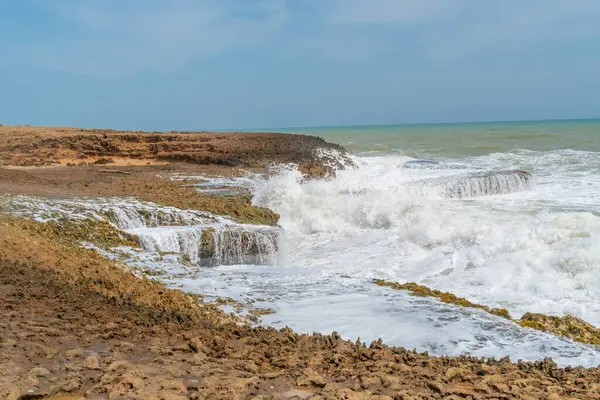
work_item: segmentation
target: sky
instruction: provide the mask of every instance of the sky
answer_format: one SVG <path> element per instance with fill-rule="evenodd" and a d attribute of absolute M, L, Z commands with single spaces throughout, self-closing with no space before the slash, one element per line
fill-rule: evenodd
<path fill-rule="evenodd" d="M 0 123 L 6 125 L 50 125 L 155 130 L 199 130 L 418 123 L 581 118 L 600 118 L 600 0 L 83 0 L 21 0 L 0 2 Z"/>

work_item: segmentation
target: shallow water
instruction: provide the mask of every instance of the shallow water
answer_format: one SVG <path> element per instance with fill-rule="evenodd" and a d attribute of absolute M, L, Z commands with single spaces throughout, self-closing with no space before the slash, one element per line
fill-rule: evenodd
<path fill-rule="evenodd" d="M 268 207 L 280 213 L 285 235 L 277 267 L 222 267 L 208 279 L 213 290 L 235 297 L 255 301 L 278 310 L 263 320 L 275 326 L 288 326 L 303 332 L 336 330 L 347 338 L 369 341 L 380 337 L 390 344 L 430 351 L 434 354 L 469 354 L 533 360 L 551 355 L 561 364 L 599 365 L 600 361 L 598 349 L 526 329 L 476 310 L 466 310 L 374 286 L 371 280 L 415 281 L 491 307 L 506 307 L 516 319 L 526 312 L 540 312 L 553 315 L 574 314 L 600 326 L 600 140 L 592 132 L 598 129 L 598 123 L 580 122 L 570 125 L 553 124 L 552 129 L 566 128 L 568 132 L 548 131 L 547 124 L 497 127 L 501 134 L 490 133 L 494 140 L 468 129 L 457 137 L 458 126 L 442 131 L 403 133 L 389 141 L 386 149 L 363 151 L 386 138 L 376 131 L 359 135 L 364 146 L 355 151 L 358 169 L 341 171 L 334 180 L 305 182 L 296 170 L 283 166 L 270 180 L 255 179 L 254 204 Z M 488 196 L 471 177 L 490 172 L 524 170 L 532 174 L 531 180 L 522 185 L 496 179 L 494 185 L 501 188 Z M 472 195 L 457 199 L 447 195 L 447 187 L 458 179 L 465 181 Z M 417 155 L 440 163 L 423 163 L 418 168 L 403 168 Z M 191 280 L 183 285 L 188 288 L 207 286 Z M 564 147 L 577 143 L 576 150 Z"/>

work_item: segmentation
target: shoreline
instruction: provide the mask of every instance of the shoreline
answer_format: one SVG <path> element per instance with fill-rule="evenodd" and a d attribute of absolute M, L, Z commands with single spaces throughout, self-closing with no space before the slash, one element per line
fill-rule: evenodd
<path fill-rule="evenodd" d="M 0 398 L 17 399 L 33 394 L 54 399 L 103 398 L 279 399 L 308 398 L 388 399 L 431 398 L 600 398 L 600 368 L 559 368 L 549 359 L 529 363 L 466 357 L 436 357 L 399 348 L 389 347 L 377 340 L 368 346 L 344 340 L 337 335 L 299 335 L 288 329 L 254 327 L 193 296 L 131 273 L 117 261 L 111 261 L 92 250 L 83 249 L 66 231 L 42 229 L 41 223 L 15 217 L 0 217 L 0 310 L 4 310 L 0 326 L 3 350 L 0 362 Z M 229 145 L 198 158 L 193 150 L 198 143 L 187 141 L 179 146 L 171 146 L 183 137 L 214 140 L 230 134 L 167 133 L 158 142 L 168 145 L 161 150 L 166 164 L 145 165 L 144 149 L 156 143 L 139 143 L 140 138 L 156 134 L 138 132 L 122 143 L 125 147 L 106 151 L 105 144 L 92 152 L 89 137 L 128 133 L 99 130 L 76 139 L 70 130 L 62 137 L 62 128 L 24 131 L 10 127 L 0 127 L 0 158 L 4 164 L 12 160 L 17 168 L 0 167 L 0 193 L 46 197 L 118 197 L 134 196 L 143 201 L 230 216 L 240 222 L 277 225 L 278 216 L 270 210 L 253 207 L 246 196 L 210 196 L 183 185 L 190 182 L 167 179 L 174 174 L 229 176 L 248 170 L 265 173 L 270 163 L 295 162 L 306 167 L 304 172 L 319 178 L 330 173 L 322 160 L 314 158 L 314 152 L 324 141 L 289 135 L 249 133 L 252 145 L 246 148 L 238 143 L 239 136 L 224 139 Z M 66 160 L 57 153 L 85 155 L 86 165 L 65 166 L 42 165 L 54 159 Z M 93 164 L 99 159 L 112 157 L 115 163 Z M 137 159 L 120 156 L 137 152 Z M 128 159 L 137 160 L 138 165 L 127 165 Z M 290 150 L 295 144 L 308 147 Z M 36 165 L 21 165 L 25 159 Z M 343 153 L 338 145 L 329 148 Z M 218 159 L 235 165 L 221 165 Z M 162 141 L 170 134 L 171 142 Z"/>

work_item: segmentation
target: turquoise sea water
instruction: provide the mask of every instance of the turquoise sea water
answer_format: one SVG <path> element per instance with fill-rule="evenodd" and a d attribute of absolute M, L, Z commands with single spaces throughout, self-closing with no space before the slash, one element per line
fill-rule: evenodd
<path fill-rule="evenodd" d="M 568 120 L 546 121 L 472 123 L 450 124 L 394 125 L 298 128 L 278 129 L 273 130 L 294 133 L 303 133 L 322 137 L 326 140 L 341 144 L 354 153 L 377 152 L 391 153 L 398 152 L 407 156 L 438 156 L 451 157 L 474 156 L 520 149 L 543 151 L 566 149 L 600 152 L 600 119 L 589 120 Z"/>

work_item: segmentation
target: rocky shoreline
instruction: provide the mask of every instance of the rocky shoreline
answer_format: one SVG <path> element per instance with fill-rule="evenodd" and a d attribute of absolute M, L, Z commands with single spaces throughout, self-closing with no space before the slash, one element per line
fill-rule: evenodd
<path fill-rule="evenodd" d="M 33 221 L 28 215 L 15 216 L 14 205 L 0 204 L 0 319 L 0 399 L 109 399 L 128 398 L 151 399 L 470 399 L 522 398 L 527 399 L 600 398 L 600 369 L 558 368 L 550 359 L 531 363 L 463 357 L 435 357 L 375 342 L 369 344 L 344 340 L 337 335 L 299 335 L 288 329 L 279 330 L 254 326 L 250 320 L 224 313 L 217 303 L 167 287 L 150 276 L 135 272 L 118 259 L 111 259 L 81 244 L 89 243 L 100 249 L 134 245 L 135 239 L 114 228 L 109 219 L 62 220 L 56 215 L 48 222 Z M 240 169 L 266 173 L 271 163 L 296 163 L 308 176 L 323 177 L 351 161 L 342 148 L 309 136 L 262 133 L 154 133 L 62 128 L 0 127 L 0 193 L 4 199 L 26 196 L 49 201 L 55 213 L 57 199 L 131 198 L 156 205 L 226 217 L 233 224 L 251 224 L 273 228 L 279 217 L 270 210 L 253 206 L 246 194 L 213 195 L 196 191 L 186 177 L 243 175 Z M 205 259 L 214 253 L 210 231 L 206 230 Z M 380 285 L 419 292 L 417 285 L 405 288 L 381 281 Z M 443 301 L 448 294 L 433 293 Z"/>

